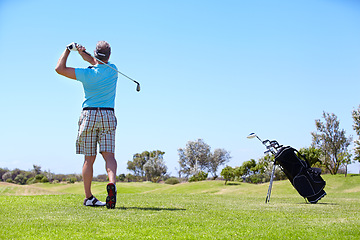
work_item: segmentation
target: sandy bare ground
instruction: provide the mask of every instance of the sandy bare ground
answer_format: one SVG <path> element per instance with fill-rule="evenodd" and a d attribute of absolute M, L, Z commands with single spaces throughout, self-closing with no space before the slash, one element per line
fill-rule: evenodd
<path fill-rule="evenodd" d="M 52 191 L 45 189 L 32 185 L 20 185 L 9 183 L 4 182 L 0 182 L 0 195 L 43 195 L 56 194 L 60 194 L 62 193 Z"/>

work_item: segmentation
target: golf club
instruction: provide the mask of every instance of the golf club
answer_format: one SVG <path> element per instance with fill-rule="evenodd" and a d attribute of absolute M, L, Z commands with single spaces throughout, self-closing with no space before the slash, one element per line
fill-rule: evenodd
<path fill-rule="evenodd" d="M 127 78 L 137 84 L 136 91 L 139 92 L 140 90 L 140 86 L 139 82 L 138 82 L 135 80 L 129 77 L 121 72 L 110 66 L 104 62 L 94 56 L 93 56 L 89 53 L 87 51 L 83 51 L 83 52 L 92 57 L 93 57 L 100 62 L 105 65 L 121 74 L 123 76 Z M 77 47 L 77 46 L 81 46 L 82 45 L 75 43 L 73 43 L 69 45 L 68 48 L 71 51 L 76 51 Z"/>
<path fill-rule="evenodd" d="M 282 145 L 279 145 L 277 141 L 273 140 L 273 141 L 266 140 L 262 141 L 255 133 L 251 133 L 246 137 L 249 139 L 255 138 L 255 137 L 259 139 L 262 144 L 266 146 L 267 149 L 268 150 L 263 153 L 267 154 L 270 152 L 275 155 L 278 148 L 282 147 Z M 275 172 L 275 168 L 276 166 L 274 161 L 273 165 L 272 174 L 271 172 L 270 182 L 266 198 L 265 203 L 268 203 L 270 200 L 271 192 L 274 178 Z"/>
<path fill-rule="evenodd" d="M 256 138 L 254 137 L 258 138 L 262 143 L 262 141 L 255 133 L 251 133 L 246 137 L 249 139 Z"/>
<path fill-rule="evenodd" d="M 255 133 L 251 133 L 246 137 L 249 139 L 255 138 L 255 137 L 267 148 L 267 152 L 266 150 L 265 153 L 272 152 L 270 153 L 275 154 L 277 149 L 283 146 L 281 144 L 280 146 L 276 140 L 270 141 L 271 140 L 266 140 L 262 141 Z"/>

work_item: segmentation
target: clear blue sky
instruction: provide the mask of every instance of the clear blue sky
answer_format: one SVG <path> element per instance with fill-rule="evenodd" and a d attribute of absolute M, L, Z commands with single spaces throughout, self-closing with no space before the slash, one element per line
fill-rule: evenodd
<path fill-rule="evenodd" d="M 142 92 L 135 92 L 135 84 L 125 78 L 119 77 L 116 104 L 118 122 L 116 156 L 119 168 L 118 173 L 126 173 L 126 164 L 133 154 L 147 150 L 165 150 L 165 160 L 170 172 L 175 176 L 178 165 L 177 149 L 185 147 L 187 142 L 201 138 L 214 149 L 223 148 L 231 152 L 232 160 L 227 164 L 237 167 L 245 161 L 262 157 L 264 148 L 258 141 L 246 139 L 248 133 L 255 132 L 262 138 L 277 139 L 280 143 L 298 148 L 311 146 L 311 132 L 315 130 L 315 119 L 320 119 L 323 111 L 336 114 L 347 135 L 356 135 L 352 128 L 351 111 L 360 105 L 360 3 L 355 0 L 254 0 L 250 1 L 228 0 L 223 1 L 207 0 L 178 0 L 88 1 L 2 0 L 0 4 L 1 81 L 0 96 L 1 105 L 0 132 L 0 167 L 30 169 L 34 163 L 55 173 L 80 173 L 84 156 L 74 154 L 78 120 L 83 99 L 83 91 L 80 83 L 55 74 L 54 68 L 66 45 L 72 42 L 82 43 L 91 53 L 97 41 L 106 39 L 112 46 L 111 61 L 117 65 L 118 69 L 141 83 Z M 77 53 L 71 53 L 67 65 L 72 67 L 88 67 Z M 103 160 L 99 156 L 95 165 L 95 175 L 105 173 Z M 359 163 L 350 167 L 352 172 L 359 173 Z"/>

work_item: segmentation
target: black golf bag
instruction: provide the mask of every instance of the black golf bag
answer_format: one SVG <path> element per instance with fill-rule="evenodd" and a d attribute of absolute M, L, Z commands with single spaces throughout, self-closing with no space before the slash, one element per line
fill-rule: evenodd
<path fill-rule="evenodd" d="M 247 138 L 251 139 L 256 138 L 268 149 L 263 153 L 272 153 L 275 158 L 271 175 L 270 180 L 267 196 L 265 201 L 266 203 L 270 201 L 271 191 L 274 178 L 275 170 L 276 165 L 279 165 L 288 178 L 291 183 L 301 196 L 302 196 L 306 199 L 311 203 L 317 203 L 320 199 L 326 195 L 325 191 L 323 190 L 326 184 L 320 175 L 322 170 L 318 168 L 312 168 L 304 156 L 300 155 L 300 153 L 295 149 L 289 146 L 284 147 L 275 140 L 271 141 L 267 140 L 262 141 L 255 133 L 251 133 Z M 302 158 L 304 159 L 299 158 L 296 153 Z"/>
<path fill-rule="evenodd" d="M 318 168 L 311 168 L 308 162 L 304 157 L 299 154 L 304 160 L 300 159 L 296 153 L 298 153 L 297 150 L 289 146 L 285 147 L 281 147 L 275 155 L 275 159 L 274 163 L 280 166 L 283 171 L 288 178 L 291 183 L 301 196 L 307 199 L 311 203 L 317 203 L 320 199 L 326 195 L 326 192 L 323 190 L 326 184 L 320 175 L 322 170 Z"/>

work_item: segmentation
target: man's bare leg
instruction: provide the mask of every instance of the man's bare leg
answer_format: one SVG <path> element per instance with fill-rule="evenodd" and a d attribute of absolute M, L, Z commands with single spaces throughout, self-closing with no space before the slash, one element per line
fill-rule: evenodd
<path fill-rule="evenodd" d="M 92 156 L 85 156 L 84 164 L 83 166 L 82 173 L 84 185 L 85 195 L 86 198 L 90 198 L 92 195 L 91 190 L 91 186 L 93 175 L 93 165 L 95 161 L 96 157 L 96 155 Z"/>
<path fill-rule="evenodd" d="M 109 181 L 110 182 L 115 184 L 116 182 L 116 176 L 117 166 L 117 162 L 115 158 L 114 153 L 108 152 L 103 152 L 101 153 L 106 163 L 105 165 L 107 173 L 108 173 Z"/>
<path fill-rule="evenodd" d="M 108 152 L 102 152 L 103 157 L 106 163 L 106 170 L 108 174 L 109 180 L 110 183 L 108 183 L 106 188 L 108 193 L 108 195 L 106 199 L 106 207 L 112 209 L 114 209 L 116 204 L 116 196 L 117 192 L 115 182 L 116 184 L 116 177 L 117 163 L 114 156 L 114 153 Z"/>

